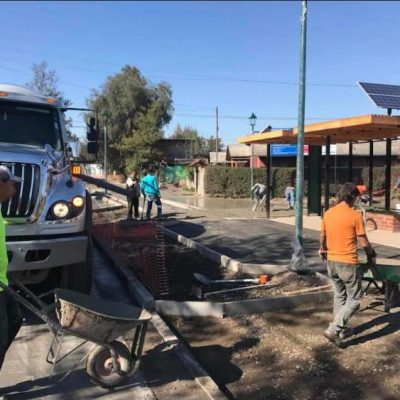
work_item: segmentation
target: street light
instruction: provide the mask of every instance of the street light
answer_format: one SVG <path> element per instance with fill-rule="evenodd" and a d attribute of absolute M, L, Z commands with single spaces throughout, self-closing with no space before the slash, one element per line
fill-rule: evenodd
<path fill-rule="evenodd" d="M 253 188 L 254 184 L 254 174 L 253 167 L 254 151 L 254 147 L 253 143 L 250 144 L 251 150 L 250 164 L 251 174 L 251 189 Z M 255 128 L 257 118 L 255 114 L 253 112 L 249 118 L 250 125 L 252 129 L 252 133 L 254 133 L 254 126 Z M 251 196 L 253 200 L 253 193 L 251 190 Z"/>
<path fill-rule="evenodd" d="M 252 129 L 253 134 L 254 132 L 254 128 L 256 124 L 257 117 L 253 112 L 249 118 L 250 125 Z"/>

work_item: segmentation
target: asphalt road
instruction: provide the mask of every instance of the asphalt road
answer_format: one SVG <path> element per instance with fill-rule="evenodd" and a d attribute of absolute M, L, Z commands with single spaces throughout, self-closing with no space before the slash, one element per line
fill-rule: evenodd
<path fill-rule="evenodd" d="M 293 252 L 291 244 L 294 238 L 294 230 L 292 226 L 268 220 L 256 219 L 251 220 L 233 219 L 208 219 L 201 218 L 187 221 L 183 220 L 168 229 L 192 239 L 218 252 L 245 263 L 265 264 L 276 264 L 287 265 L 290 261 Z M 325 268 L 318 255 L 319 245 L 319 231 L 304 229 L 304 254 L 311 267 Z M 400 258 L 400 249 L 388 246 L 374 245 L 379 257 L 384 258 Z"/>

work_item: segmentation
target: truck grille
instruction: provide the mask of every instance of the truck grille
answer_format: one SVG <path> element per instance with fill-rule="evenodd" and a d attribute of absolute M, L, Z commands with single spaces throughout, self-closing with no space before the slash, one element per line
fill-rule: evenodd
<path fill-rule="evenodd" d="M 31 215 L 35 207 L 38 198 L 40 182 L 40 169 L 38 165 L 21 163 L 0 163 L 0 165 L 6 165 L 15 176 L 22 177 L 23 181 L 19 183 L 15 183 L 16 187 L 16 193 L 10 201 L 2 204 L 1 209 L 2 215 L 5 217 L 27 217 Z"/>

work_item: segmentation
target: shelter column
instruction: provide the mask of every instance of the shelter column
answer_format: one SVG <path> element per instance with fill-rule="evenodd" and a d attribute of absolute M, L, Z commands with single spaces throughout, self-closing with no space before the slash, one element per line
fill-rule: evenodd
<path fill-rule="evenodd" d="M 326 143 L 325 148 L 326 146 L 325 155 L 325 191 L 324 195 L 325 199 L 325 212 L 329 209 L 329 205 L 330 185 L 330 144 L 331 140 L 330 135 L 326 136 Z"/>
<path fill-rule="evenodd" d="M 373 155 L 374 153 L 373 148 L 374 148 L 373 144 L 374 144 L 373 140 L 370 140 L 369 143 L 369 182 L 368 189 L 370 198 L 369 203 L 370 207 L 372 207 L 373 201 Z"/>
<path fill-rule="evenodd" d="M 348 181 L 351 182 L 353 181 L 353 144 L 350 140 L 349 144 L 348 165 Z"/>
<path fill-rule="evenodd" d="M 392 155 L 391 140 L 392 139 L 388 138 L 386 140 L 386 151 L 385 172 L 385 210 L 389 211 L 390 209 L 391 193 L 391 159 Z"/>
<path fill-rule="evenodd" d="M 269 220 L 270 216 L 270 208 L 271 188 L 271 182 L 272 168 L 271 149 L 271 145 L 267 143 L 267 180 L 266 184 L 267 188 L 266 201 L 266 216 Z"/>

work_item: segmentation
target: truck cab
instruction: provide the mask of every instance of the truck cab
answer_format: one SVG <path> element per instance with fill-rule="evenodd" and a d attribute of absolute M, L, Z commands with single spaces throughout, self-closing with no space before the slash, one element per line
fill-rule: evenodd
<path fill-rule="evenodd" d="M 1 212 L 6 223 L 6 241 L 9 260 L 9 271 L 25 283 L 38 284 L 50 278 L 54 280 L 54 285 L 85 292 L 90 291 L 91 277 L 91 199 L 82 181 L 77 177 L 72 175 L 62 106 L 56 99 L 39 95 L 21 86 L 0 84 L 0 164 L 5 165 L 17 176 L 22 177 L 22 182 L 16 185 L 17 193 L 9 202 L 1 204 Z"/>

